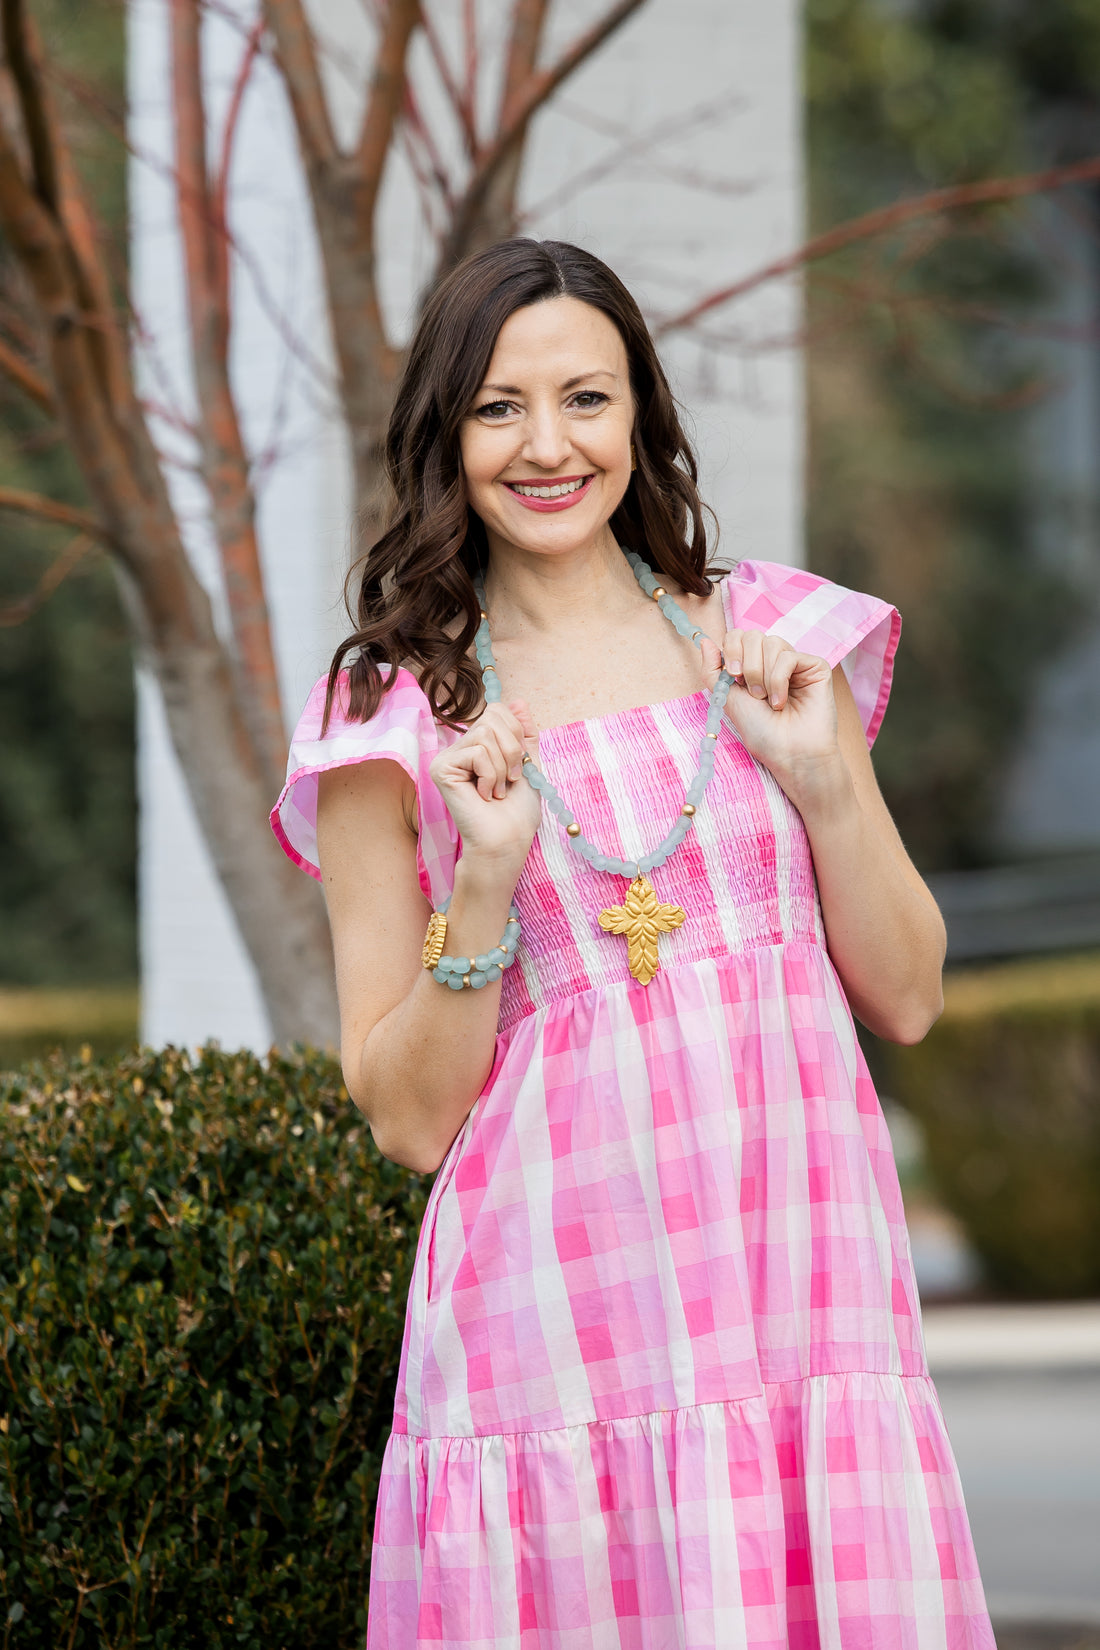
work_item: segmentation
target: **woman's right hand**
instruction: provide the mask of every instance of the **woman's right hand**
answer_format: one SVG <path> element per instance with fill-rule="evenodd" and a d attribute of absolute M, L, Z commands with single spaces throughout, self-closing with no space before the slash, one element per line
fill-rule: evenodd
<path fill-rule="evenodd" d="M 440 792 L 462 838 L 464 859 L 472 856 L 519 874 L 540 822 L 542 802 L 521 772 L 525 752 L 538 761 L 538 731 L 525 701 L 517 700 L 507 705 L 492 702 L 459 739 L 437 754 L 430 767 L 430 775 Z"/>

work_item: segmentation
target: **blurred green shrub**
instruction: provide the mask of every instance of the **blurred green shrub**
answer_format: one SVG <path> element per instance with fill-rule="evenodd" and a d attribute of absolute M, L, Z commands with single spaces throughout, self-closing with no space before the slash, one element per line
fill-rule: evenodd
<path fill-rule="evenodd" d="M 923 1043 L 911 1049 L 879 1044 L 877 1058 L 885 1089 L 918 1119 L 924 1131 L 929 1166 L 939 1198 L 963 1224 L 991 1285 L 1004 1293 L 1030 1297 L 1083 1297 L 1100 1292 L 1100 958 L 1016 966 L 949 981 L 945 1015 Z"/>
<path fill-rule="evenodd" d="M 0 1644 L 45 1650 L 137 1647 L 359 1650 L 364 1630 L 376 1475 L 389 1429 L 408 1281 L 428 1182 L 380 1159 L 329 1058 L 259 1059 L 207 1049 L 193 1060 L 178 1051 L 136 1053 L 102 1066 L 57 1056 L 0 1084 Z"/>

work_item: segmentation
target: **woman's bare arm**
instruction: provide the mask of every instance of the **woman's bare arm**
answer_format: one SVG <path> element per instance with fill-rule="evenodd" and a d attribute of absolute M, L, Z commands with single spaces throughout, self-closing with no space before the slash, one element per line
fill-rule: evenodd
<path fill-rule="evenodd" d="M 920 1042 L 943 1010 L 942 973 L 946 944 L 943 920 L 933 898 L 910 859 L 878 787 L 859 714 L 842 669 L 833 672 L 838 716 L 838 761 L 803 773 L 791 797 L 803 817 L 811 846 L 829 949 L 854 1013 L 875 1034 L 898 1043 Z"/>
<path fill-rule="evenodd" d="M 756 631 L 728 630 L 721 655 L 740 680 L 731 691 L 726 708 L 748 750 L 773 774 L 803 818 L 811 846 L 829 950 L 854 1012 L 869 1029 L 890 1041 L 919 1042 L 942 1011 L 942 970 L 946 945 L 944 925 L 936 904 L 909 858 L 878 788 L 859 715 L 844 671 L 815 656 L 796 653 L 784 639 Z M 720 657 L 717 645 L 707 637 L 701 647 L 710 678 L 716 678 Z"/>
<path fill-rule="evenodd" d="M 341 1023 L 341 1057 L 349 1094 L 364 1114 L 382 1154 L 421 1173 L 438 1167 L 485 1084 L 494 1056 L 501 984 L 459 991 L 440 985 L 422 965 L 421 956 L 430 907 L 419 888 L 416 859 L 416 799 L 412 782 L 396 762 L 377 759 L 321 774 L 318 805 L 318 850 L 333 937 Z M 432 767 L 463 836 L 448 915 L 447 953 L 474 956 L 496 947 L 503 934 L 515 885 L 539 818 L 538 800 L 519 772 L 525 732 L 512 712 L 496 706 Z M 526 742 L 536 749 L 533 728 Z"/>

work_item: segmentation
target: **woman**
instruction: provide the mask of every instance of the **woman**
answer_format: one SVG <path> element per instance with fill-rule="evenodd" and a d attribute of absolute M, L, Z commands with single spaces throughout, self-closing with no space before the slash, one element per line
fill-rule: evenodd
<path fill-rule="evenodd" d="M 916 1042 L 940 1013 L 944 926 L 881 801 L 867 753 L 884 711 L 900 620 L 888 605 L 788 567 L 752 561 L 710 580 L 695 464 L 639 309 L 610 269 L 574 246 L 516 239 L 472 258 L 446 280 L 425 309 L 395 406 L 386 452 L 397 503 L 391 528 L 364 560 L 356 630 L 312 695 L 298 730 L 274 827 L 293 858 L 324 881 L 336 951 L 345 1080 L 384 1154 L 422 1173 L 438 1170 L 415 1257 L 394 1421 L 381 1479 L 371 1578 L 369 1650 L 431 1644 L 565 1650 L 993 1646 L 954 1465 L 923 1355 L 916 1292 L 890 1145 L 847 1006 L 880 1037 Z"/>

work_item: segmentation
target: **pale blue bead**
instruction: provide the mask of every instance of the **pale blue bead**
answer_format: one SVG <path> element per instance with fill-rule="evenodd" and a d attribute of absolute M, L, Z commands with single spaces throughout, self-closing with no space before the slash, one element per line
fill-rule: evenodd
<path fill-rule="evenodd" d="M 483 972 L 490 966 L 490 959 L 488 954 L 478 954 L 474 960 L 474 966 L 476 971 Z"/>
<path fill-rule="evenodd" d="M 453 971 L 459 974 L 466 974 L 472 965 L 470 957 L 464 956 L 458 956 L 454 959 L 453 966 Z"/>
<path fill-rule="evenodd" d="M 503 963 L 508 953 L 503 947 L 498 945 L 489 953 L 490 965 L 499 965 Z"/>
<path fill-rule="evenodd" d="M 502 977 L 502 969 L 500 965 L 493 963 L 485 971 L 485 977 L 488 983 L 494 983 Z"/>
<path fill-rule="evenodd" d="M 471 989 L 479 989 L 484 987 L 488 982 L 488 976 L 486 971 L 478 970 L 472 970 L 469 975 L 469 981 Z"/>
<path fill-rule="evenodd" d="M 501 966 L 504 969 L 511 967 L 515 960 L 515 952 L 509 952 L 506 956 L 504 962 Z"/>
<path fill-rule="evenodd" d="M 463 979 L 461 975 L 452 973 L 447 975 L 446 982 L 450 989 L 459 991 L 463 989 Z"/>
<path fill-rule="evenodd" d="M 504 950 L 506 957 L 510 957 L 515 951 L 518 942 L 517 937 L 513 935 L 509 935 L 502 940 L 500 949 Z"/>
<path fill-rule="evenodd" d="M 455 966 L 455 958 L 446 954 L 440 957 L 437 967 L 445 972 L 450 972 Z"/>
<path fill-rule="evenodd" d="M 432 971 L 434 979 L 439 983 L 443 984 L 447 983 L 450 977 L 448 971 L 439 966 Z"/>

